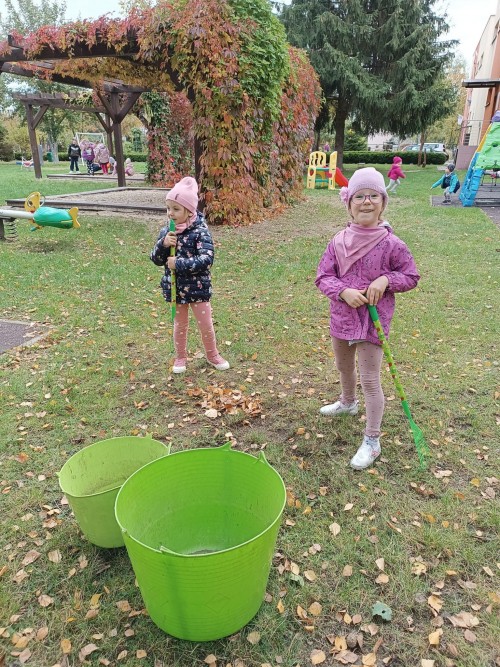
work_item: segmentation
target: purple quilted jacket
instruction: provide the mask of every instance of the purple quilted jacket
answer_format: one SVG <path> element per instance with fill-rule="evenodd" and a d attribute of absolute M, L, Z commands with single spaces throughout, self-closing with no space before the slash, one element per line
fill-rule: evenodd
<path fill-rule="evenodd" d="M 345 288 L 366 289 L 370 283 L 381 275 L 385 275 L 389 281 L 388 287 L 377 305 L 379 316 L 385 335 L 389 336 L 390 325 L 395 309 L 395 293 L 409 291 L 417 285 L 420 277 L 413 258 L 406 244 L 393 234 L 389 227 L 389 233 L 363 257 L 354 263 L 345 275 L 339 278 L 339 269 L 332 239 L 328 245 L 318 267 L 316 285 L 330 300 L 330 332 L 333 337 L 348 340 L 366 340 L 376 344 L 380 344 L 366 305 L 354 309 L 338 297 Z"/>

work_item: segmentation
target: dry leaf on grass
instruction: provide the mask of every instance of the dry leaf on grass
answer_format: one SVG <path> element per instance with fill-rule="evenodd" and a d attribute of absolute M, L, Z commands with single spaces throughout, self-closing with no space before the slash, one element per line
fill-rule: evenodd
<path fill-rule="evenodd" d="M 347 577 L 348 577 L 352 576 L 353 570 L 352 566 L 348 565 L 347 565 L 343 568 L 342 575 L 342 576 Z"/>
<path fill-rule="evenodd" d="M 54 599 L 47 595 L 43 594 L 38 597 L 38 601 L 41 607 L 47 607 L 54 603 Z"/>
<path fill-rule="evenodd" d="M 389 582 L 389 577 L 387 574 L 383 573 L 381 573 L 375 580 L 376 583 L 381 584 L 385 584 Z"/>
<path fill-rule="evenodd" d="M 333 659 L 344 664 L 352 664 L 358 661 L 358 655 L 350 651 L 342 651 L 334 656 Z"/>
<path fill-rule="evenodd" d="M 316 573 L 312 570 L 307 570 L 305 571 L 304 572 L 304 576 L 308 581 L 313 582 L 317 579 L 317 577 Z"/>
<path fill-rule="evenodd" d="M 95 644 L 91 643 L 92 644 L 88 644 L 82 648 L 79 652 L 79 658 L 81 662 L 84 662 L 89 655 L 95 651 L 99 649 L 98 648 Z"/>
<path fill-rule="evenodd" d="M 466 611 L 461 611 L 460 613 L 453 615 L 447 617 L 454 627 L 471 628 L 479 625 L 479 620 L 477 617 Z"/>
<path fill-rule="evenodd" d="M 464 638 L 470 643 L 474 643 L 477 641 L 477 637 L 475 633 L 468 629 L 465 629 L 463 635 L 464 633 Z"/>
<path fill-rule="evenodd" d="M 142 659 L 146 657 L 147 657 L 147 652 L 144 650 L 138 649 L 136 652 L 136 658 L 138 659 Z"/>
<path fill-rule="evenodd" d="M 372 667 L 376 665 L 377 657 L 376 659 L 376 654 L 372 652 L 372 653 L 367 654 L 362 656 L 362 663 L 363 667 Z"/>
<path fill-rule="evenodd" d="M 434 615 L 437 615 L 441 609 L 443 605 L 443 603 L 441 599 L 438 595 L 434 594 L 433 594 L 428 597 L 428 598 L 427 602 L 433 611 Z"/>
<path fill-rule="evenodd" d="M 254 645 L 258 643 L 260 641 L 261 637 L 260 633 L 256 631 L 250 633 L 247 637 L 247 641 Z"/>
<path fill-rule="evenodd" d="M 421 659 L 421 667 L 435 667 L 435 660 L 427 659 Z"/>
<path fill-rule="evenodd" d="M 429 634 L 428 639 L 430 645 L 437 646 L 439 645 L 441 636 L 443 635 L 443 631 L 440 627 L 434 632 Z"/>
<path fill-rule="evenodd" d="M 214 654 L 210 654 L 204 659 L 204 663 L 205 663 L 211 667 L 215 667 L 216 665 L 216 657 Z"/>
<path fill-rule="evenodd" d="M 72 646 L 71 641 L 68 639 L 62 639 L 60 642 L 60 646 L 62 651 L 64 654 L 68 654 L 71 652 Z"/>
<path fill-rule="evenodd" d="M 35 550 L 31 550 L 26 553 L 26 554 L 21 563 L 24 566 L 28 565 L 36 561 L 41 555 L 41 553 Z"/>
<path fill-rule="evenodd" d="M 326 661 L 326 656 L 324 652 L 321 650 L 314 649 L 311 653 L 310 656 L 312 666 L 313 665 L 317 665 L 321 664 Z"/>
<path fill-rule="evenodd" d="M 319 616 L 322 612 L 322 607 L 320 603 L 316 602 L 313 602 L 308 609 L 309 613 L 314 616 Z"/>
<path fill-rule="evenodd" d="M 378 568 L 382 571 L 384 571 L 385 566 L 385 562 L 384 558 L 377 558 L 375 562 Z"/>
<path fill-rule="evenodd" d="M 330 532 L 335 536 L 337 536 L 340 532 L 341 528 L 339 524 L 335 522 L 329 526 L 329 528 Z"/>

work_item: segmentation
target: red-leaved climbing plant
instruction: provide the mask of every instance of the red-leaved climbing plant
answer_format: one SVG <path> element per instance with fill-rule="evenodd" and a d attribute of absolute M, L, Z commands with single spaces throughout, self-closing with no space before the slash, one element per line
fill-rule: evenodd
<path fill-rule="evenodd" d="M 13 35 L 31 60 L 57 58 L 55 73 L 92 80 L 97 87 L 100 79 L 113 77 L 151 89 L 137 107 L 148 129 L 149 154 L 148 179 L 157 186 L 168 186 L 185 174 L 194 173 L 200 182 L 201 203 L 210 224 L 247 224 L 260 219 L 298 198 L 302 190 L 303 170 L 320 101 L 320 90 L 316 75 L 305 54 L 287 45 L 283 28 L 265 0 L 160 0 L 153 9 L 135 9 L 123 20 L 102 17 L 93 22 L 81 21 L 59 27 L 45 27 L 27 36 Z M 0 55 L 10 53 L 10 46 L 0 43 Z"/>

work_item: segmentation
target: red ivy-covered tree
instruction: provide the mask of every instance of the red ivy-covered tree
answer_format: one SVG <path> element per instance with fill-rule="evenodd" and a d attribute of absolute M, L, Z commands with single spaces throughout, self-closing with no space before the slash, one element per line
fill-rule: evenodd
<path fill-rule="evenodd" d="M 272 13 L 266 0 L 160 0 L 154 8 L 145 11 L 133 10 L 124 21 L 103 17 L 93 22 L 78 22 L 57 28 L 46 27 L 24 38 L 16 35 L 33 61 L 42 54 L 47 59 L 46 48 L 69 58 L 58 62 L 54 70 L 57 74 L 92 76 L 94 81 L 111 77 L 150 87 L 152 91 L 165 93 L 162 110 L 159 105 L 149 119 L 150 149 L 149 178 L 158 185 L 169 185 L 172 179 L 185 175 L 194 153 L 196 176 L 200 182 L 201 200 L 208 220 L 213 224 L 247 224 L 262 217 L 269 208 L 288 203 L 298 196 L 302 188 L 303 169 L 320 100 L 320 89 L 317 78 L 304 53 L 288 46 L 280 23 Z M 88 60 L 77 59 L 84 49 L 107 56 L 96 58 L 90 69 Z M 2 45 L 0 52 L 9 52 L 9 46 Z"/>

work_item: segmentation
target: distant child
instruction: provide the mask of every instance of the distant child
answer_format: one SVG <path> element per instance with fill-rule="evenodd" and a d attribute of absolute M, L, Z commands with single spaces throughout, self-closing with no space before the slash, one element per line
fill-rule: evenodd
<path fill-rule="evenodd" d="M 380 454 L 380 434 L 384 408 L 384 397 L 380 379 L 383 351 L 365 304 L 376 305 L 384 332 L 387 337 L 395 307 L 395 293 L 408 291 L 416 286 L 420 277 L 409 249 L 392 231 L 391 227 L 382 217 L 388 201 L 383 176 L 372 167 L 357 170 L 350 179 L 348 186 L 341 189 L 340 194 L 351 217 L 347 227 L 336 235 L 328 245 L 318 267 L 316 285 L 330 300 L 330 329 L 336 366 L 340 375 L 341 395 L 335 403 L 321 407 L 320 413 L 327 416 L 354 415 L 358 413 L 356 358 L 357 351 L 360 379 L 365 400 L 366 416 L 365 434 L 361 445 L 349 464 L 358 471 L 370 466 Z"/>
<path fill-rule="evenodd" d="M 132 162 L 130 158 L 127 158 L 124 163 L 125 167 L 125 174 L 128 176 L 132 176 L 135 174 L 135 170 Z"/>
<path fill-rule="evenodd" d="M 81 150 L 76 138 L 73 138 L 71 143 L 68 148 L 68 156 L 70 159 L 70 173 L 72 174 L 74 171 L 78 173 L 79 171 L 78 161 L 81 157 Z"/>
<path fill-rule="evenodd" d="M 109 151 L 103 142 L 97 144 L 95 148 L 95 160 L 101 167 L 103 174 L 108 174 Z"/>
<path fill-rule="evenodd" d="M 94 149 L 94 144 L 86 140 L 80 144 L 82 152 L 82 159 L 86 162 L 87 170 L 87 174 L 92 175 L 94 174 L 93 167 L 94 160 L 95 156 Z"/>
<path fill-rule="evenodd" d="M 453 163 L 448 163 L 445 168 L 445 174 L 432 185 L 431 190 L 439 185 L 444 189 L 444 197 L 443 204 L 451 204 L 451 194 L 456 193 L 460 187 L 460 182 L 455 172 L 454 174 L 455 166 Z"/>
<path fill-rule="evenodd" d="M 386 189 L 387 193 L 391 192 L 395 192 L 398 185 L 400 185 L 400 179 L 407 178 L 401 168 L 402 162 L 402 158 L 398 156 L 395 156 L 391 167 L 387 175 L 389 179 L 389 182 Z"/>
<path fill-rule="evenodd" d="M 110 155 L 109 160 L 109 175 L 116 175 L 116 161 L 114 157 Z"/>
<path fill-rule="evenodd" d="M 197 211 L 198 201 L 198 185 L 193 177 L 185 177 L 170 190 L 166 198 L 166 202 L 169 218 L 175 221 L 175 232 L 169 232 L 169 225 L 162 228 L 157 241 L 150 255 L 151 260 L 158 266 L 165 266 L 165 273 L 160 283 L 167 303 L 171 303 L 171 290 L 172 270 L 175 271 L 177 297 L 173 333 L 175 352 L 173 373 L 182 373 L 186 372 L 187 354 L 188 316 L 190 307 L 197 321 L 208 362 L 218 370 L 227 370 L 231 366 L 220 354 L 217 348 L 210 301 L 212 290 L 210 268 L 214 259 L 214 250 L 213 241 L 203 215 Z M 170 247 L 175 247 L 175 256 L 170 256 Z"/>

